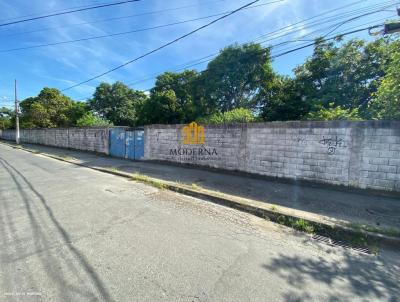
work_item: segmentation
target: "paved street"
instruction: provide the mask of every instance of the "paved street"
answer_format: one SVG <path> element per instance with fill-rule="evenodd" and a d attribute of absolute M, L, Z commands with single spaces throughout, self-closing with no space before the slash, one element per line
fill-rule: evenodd
<path fill-rule="evenodd" d="M 271 301 L 398 301 L 400 289 L 400 252 L 384 250 L 377 256 L 367 255 L 336 247 L 330 247 L 313 241 L 304 235 L 241 212 L 142 184 L 0 145 L 0 301 Z"/>

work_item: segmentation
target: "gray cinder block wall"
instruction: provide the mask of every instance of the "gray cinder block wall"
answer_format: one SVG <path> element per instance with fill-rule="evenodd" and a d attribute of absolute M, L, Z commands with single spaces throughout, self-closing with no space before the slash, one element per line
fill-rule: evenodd
<path fill-rule="evenodd" d="M 295 179 L 360 188 L 365 188 L 390 191 L 400 191 L 400 122 L 378 121 L 354 122 L 334 121 L 332 122 L 281 122 L 212 126 L 205 126 L 205 140 L 204 145 L 182 145 L 182 131 L 183 125 L 153 125 L 145 127 L 145 159 L 178 162 L 252 173 L 274 177 Z"/>
<path fill-rule="evenodd" d="M 109 152 L 109 128 L 53 128 L 49 129 L 22 129 L 20 132 L 20 142 L 46 145 L 80 150 L 91 151 L 108 154 Z M 7 140 L 15 140 L 15 130 L 3 130 L 0 134 L 0 138 Z"/>

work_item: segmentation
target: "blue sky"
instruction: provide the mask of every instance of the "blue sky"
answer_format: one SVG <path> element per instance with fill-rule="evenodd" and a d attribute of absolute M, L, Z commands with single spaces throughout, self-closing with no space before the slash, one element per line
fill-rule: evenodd
<path fill-rule="evenodd" d="M 132 59 L 214 19 L 205 19 L 169 27 L 106 38 L 53 46 L 5 52 L 10 49 L 128 31 L 162 25 L 230 11 L 250 2 L 250 0 L 175 0 L 171 1 L 155 0 L 142 0 L 137 2 L 111 7 L 60 16 L 8 26 L 0 27 L 0 106 L 11 106 L 13 98 L 13 80 L 18 79 L 20 99 L 35 95 L 45 86 L 62 89 L 85 80 Z M 318 24 L 300 24 L 296 27 L 290 27 L 285 30 L 293 30 L 291 34 L 266 42 L 264 46 L 299 39 L 303 40 L 272 49 L 274 54 L 304 44 L 308 40 L 327 33 L 332 29 L 328 27 L 355 16 L 351 15 L 338 19 L 335 15 L 386 3 L 393 4 L 390 9 L 343 24 L 336 32 L 340 32 L 352 28 L 382 23 L 384 19 L 395 16 L 395 1 L 369 0 L 340 0 L 332 1 L 310 0 L 286 0 L 281 2 L 254 7 L 238 13 L 161 51 L 96 80 L 65 92 L 69 96 L 78 101 L 90 97 L 99 81 L 133 83 L 153 75 L 178 68 L 185 64 L 214 53 L 229 44 L 253 41 L 258 37 L 302 20 L 342 6 L 348 6 L 341 10 L 309 21 Z M 8 1 L 0 0 L 1 24 L 10 19 L 33 14 L 39 15 L 78 6 L 113 2 L 117 0 L 74 0 L 66 1 L 20 0 Z M 290 75 L 293 69 L 312 53 L 312 47 L 275 59 L 273 65 L 277 72 Z M 154 84 L 154 78 L 133 85 L 132 88 L 146 90 Z M 104 22 L 84 23 L 119 17 L 126 18 Z M 352 36 L 369 39 L 368 33 L 359 33 Z M 172 8 L 181 8 L 176 10 L 147 14 L 142 13 L 161 11 Z M 193 67 L 199 70 L 206 68 L 206 63 Z M 275 0 L 262 0 L 257 4 L 265 4 Z M 142 16 L 129 17 L 138 14 Z"/>

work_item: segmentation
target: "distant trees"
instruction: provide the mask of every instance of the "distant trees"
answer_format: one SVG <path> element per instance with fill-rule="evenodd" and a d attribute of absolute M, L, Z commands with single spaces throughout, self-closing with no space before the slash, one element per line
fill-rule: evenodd
<path fill-rule="evenodd" d="M 83 116 L 87 109 L 85 103 L 75 102 L 68 97 L 62 94 L 59 90 L 52 88 L 46 88 L 42 89 L 38 96 L 28 98 L 20 102 L 21 115 L 20 122 L 22 128 L 38 128 L 42 127 L 46 128 L 61 127 L 68 127 L 76 125 L 77 120 Z"/>
<path fill-rule="evenodd" d="M 101 117 L 109 121 L 115 125 L 136 126 L 139 119 L 139 109 L 148 98 L 144 92 L 135 90 L 130 88 L 121 82 L 117 82 L 113 84 L 101 83 L 96 89 L 93 98 L 88 101 L 89 108 L 95 113 Z"/>
<path fill-rule="evenodd" d="M 198 77 L 198 73 L 192 70 L 188 70 L 180 73 L 167 72 L 157 77 L 155 85 L 150 92 L 150 96 L 144 103 L 140 111 L 141 115 L 140 120 L 142 124 L 161 123 L 186 123 L 194 120 L 199 113 L 199 108 L 196 103 L 194 91 L 194 86 Z"/>
<path fill-rule="evenodd" d="M 357 121 L 361 120 L 359 113 L 358 108 L 348 109 L 342 108 L 341 106 L 337 106 L 335 107 L 334 103 L 330 103 L 328 108 L 322 107 L 318 110 L 313 111 L 308 113 L 305 117 L 305 119 L 310 120 L 323 120 L 327 121 L 332 120 L 344 120 Z"/>
<path fill-rule="evenodd" d="M 75 102 L 54 88 L 45 88 L 35 97 L 28 98 L 21 102 L 21 126 L 27 128 L 40 127 L 95 126 L 105 125 L 132 126 L 159 123 L 187 123 L 195 120 L 205 123 L 217 123 L 287 120 L 326 120 L 343 119 L 350 120 L 373 119 L 400 119 L 400 41 L 398 35 L 390 38 L 381 38 L 371 42 L 355 39 L 343 43 L 339 37 L 336 41 L 328 42 L 321 38 L 316 40 L 313 54 L 305 62 L 294 69 L 294 77 L 282 76 L 274 72 L 271 62 L 270 50 L 257 44 L 232 45 L 223 49 L 208 65 L 206 69 L 200 73 L 194 70 L 186 70 L 182 72 L 166 72 L 158 76 L 154 85 L 149 94 L 130 88 L 121 82 L 111 84 L 101 83 L 96 89 L 92 98 L 85 103 Z M 0 110 L 0 128 L 9 128 L 12 124 L 12 113 L 4 108 Z"/>
<path fill-rule="evenodd" d="M 262 86 L 276 78 L 272 68 L 269 48 L 264 48 L 259 44 L 246 44 L 244 45 L 234 45 L 223 49 L 218 56 L 209 63 L 206 70 L 201 75 L 202 78 L 199 84 L 200 97 L 204 98 L 207 105 L 211 111 L 225 112 L 237 108 L 255 109 L 258 105 L 259 98 L 257 97 Z"/>
<path fill-rule="evenodd" d="M 1 107 L 0 110 L 0 129 L 7 129 L 11 127 L 12 125 L 12 116 L 13 112 L 9 109 L 5 107 Z"/>
<path fill-rule="evenodd" d="M 391 63 L 386 74 L 382 79 L 381 83 L 378 88 L 376 93 L 373 94 L 373 98 L 371 106 L 371 111 L 374 118 L 379 119 L 389 119 L 387 120 L 396 119 L 400 120 L 400 52 L 394 50 L 391 55 Z"/>
<path fill-rule="evenodd" d="M 256 121 L 256 118 L 254 114 L 251 110 L 243 108 L 237 108 L 232 110 L 221 113 L 222 112 L 218 112 L 206 117 L 199 118 L 197 122 L 204 124 L 220 124 L 243 123 L 250 123 Z"/>
<path fill-rule="evenodd" d="M 99 126 L 97 127 L 106 126 L 113 126 L 113 124 L 109 121 L 101 117 L 96 115 L 91 112 L 86 112 L 81 118 L 77 120 L 76 126 L 81 127 L 90 127 Z"/>
<path fill-rule="evenodd" d="M 327 112 L 338 113 L 347 110 L 350 114 L 348 119 L 362 119 L 381 118 L 385 115 L 377 116 L 378 110 L 371 110 L 371 106 L 378 90 L 382 90 L 381 83 L 388 73 L 393 73 L 395 68 L 389 68 L 396 62 L 392 54 L 400 52 L 400 45 L 398 39 L 381 38 L 369 43 L 365 41 L 354 39 L 342 44 L 339 38 L 336 42 L 327 42 L 322 39 L 317 39 L 313 55 L 302 64 L 294 69 L 295 77 L 281 81 L 277 85 L 273 85 L 263 95 L 264 105 L 262 111 L 263 118 L 267 120 L 288 120 L 307 119 L 311 117 L 323 119 L 333 117 Z M 391 83 L 399 83 L 398 77 Z M 376 101 L 376 107 L 380 101 Z"/>
<path fill-rule="evenodd" d="M 263 83 L 258 96 L 260 105 L 260 117 L 266 121 L 273 121 L 300 120 L 304 118 L 310 110 L 311 104 L 307 99 L 307 97 L 302 93 L 298 82 L 294 79 L 288 77 L 276 76 L 272 81 Z"/>

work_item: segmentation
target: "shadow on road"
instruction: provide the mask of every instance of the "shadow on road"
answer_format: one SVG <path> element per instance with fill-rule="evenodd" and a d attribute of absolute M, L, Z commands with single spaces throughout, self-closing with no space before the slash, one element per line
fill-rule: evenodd
<path fill-rule="evenodd" d="M 26 144 L 27 148 L 32 148 L 40 152 L 71 160 L 84 166 L 95 167 L 106 169 L 114 169 L 131 174 L 138 173 L 166 181 L 171 181 L 190 186 L 194 184 L 202 188 L 268 203 L 325 216 L 358 224 L 368 224 L 372 226 L 382 227 L 400 231 L 400 204 L 397 196 L 373 195 L 370 191 L 356 190 L 343 190 L 343 187 L 336 187 L 319 184 L 305 184 L 298 181 L 264 177 L 259 175 L 247 174 L 210 169 L 203 167 L 197 167 L 181 165 L 164 162 L 134 161 L 74 150 L 69 150 L 47 146 Z"/>
<path fill-rule="evenodd" d="M 29 221 L 32 233 L 35 250 L 32 254 L 37 254 L 50 280 L 56 282 L 60 299 L 67 301 L 73 301 L 76 296 L 71 296 L 71 292 L 77 294 L 86 300 L 97 301 L 112 301 L 108 291 L 95 270 L 90 264 L 84 255 L 79 252 L 79 250 L 72 245 L 69 235 L 57 219 L 45 198 L 34 187 L 25 176 L 4 159 L 0 157 L 0 163 L 8 173 L 15 183 L 19 193 L 22 198 Z M 18 254 L 16 258 L 10 259 L 1 259 L 9 262 L 13 262 L 31 255 L 22 249 L 16 229 L 6 201 L 1 203 L 4 210 L 0 220 L 1 225 L 2 238 L 7 239 L 5 232 L 7 228 L 9 229 L 15 245 L 15 249 Z M 67 248 L 67 255 L 63 255 L 59 248 L 53 255 L 52 250 L 56 250 L 56 244 L 51 245 L 50 240 L 54 241 L 54 236 L 46 227 L 46 223 L 39 213 L 34 210 L 33 198 L 29 196 L 28 191 L 41 203 L 38 205 L 45 209 L 48 218 L 46 221 L 51 221 L 53 229 L 55 228 L 61 240 L 62 246 Z M 79 281 L 79 285 L 77 286 L 68 281 L 62 270 L 62 265 L 65 265 L 69 270 Z M 7 276 L 5 282 L 10 282 L 11 276 Z M 30 286 L 34 288 L 33 280 L 29 280 Z M 35 275 L 35 272 L 30 272 L 31 277 Z M 90 291 L 91 288 L 95 288 L 95 292 Z M 8 246 L 7 242 L 2 246 Z"/>
<path fill-rule="evenodd" d="M 400 290 L 400 261 L 394 262 L 387 262 L 379 258 L 372 258 L 372 256 L 354 255 L 349 253 L 345 253 L 340 261 L 333 263 L 325 261 L 323 257 L 313 258 L 301 258 L 294 256 L 289 256 L 281 255 L 271 260 L 269 264 L 264 264 L 263 267 L 270 272 L 279 276 L 287 281 L 293 288 L 302 289 L 309 285 L 308 288 L 318 288 L 319 284 L 321 283 L 338 289 L 323 300 L 330 301 L 346 301 L 355 298 L 367 301 L 398 301 Z M 312 300 L 312 292 L 305 292 L 304 289 L 300 295 L 297 290 L 293 290 L 284 294 L 283 300 L 290 302 Z M 343 286 L 343 280 L 347 284 Z"/>

